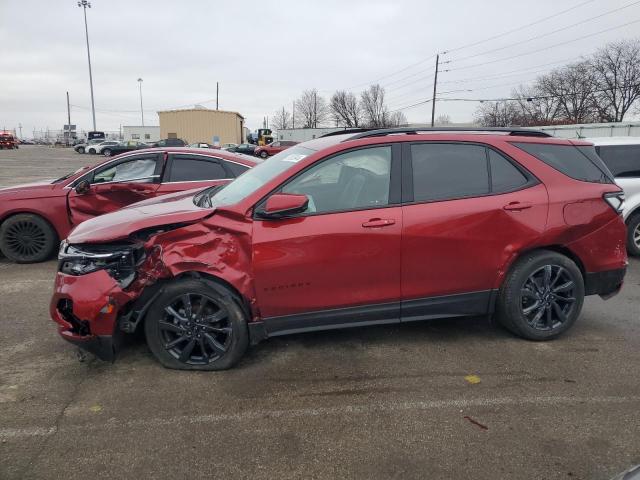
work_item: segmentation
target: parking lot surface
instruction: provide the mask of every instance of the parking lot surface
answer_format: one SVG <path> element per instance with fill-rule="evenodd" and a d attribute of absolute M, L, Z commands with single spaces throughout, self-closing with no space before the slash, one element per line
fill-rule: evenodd
<path fill-rule="evenodd" d="M 597 297 L 587 297 L 581 318 L 567 335 L 553 342 L 535 343 L 516 338 L 482 318 L 441 320 L 421 323 L 306 334 L 273 339 L 254 347 L 235 369 L 214 374 L 164 370 L 152 357 L 142 338 L 132 338 L 114 365 L 88 357 L 80 363 L 70 345 L 59 339 L 47 312 L 56 261 L 33 265 L 16 265 L 0 260 L 0 479 L 173 478 L 343 478 L 606 479 L 640 461 L 640 262 L 632 259 L 622 293 L 606 302 Z M 24 147 L 17 151 L 0 151 L 0 187 L 54 177 L 102 159 L 64 149 Z"/>

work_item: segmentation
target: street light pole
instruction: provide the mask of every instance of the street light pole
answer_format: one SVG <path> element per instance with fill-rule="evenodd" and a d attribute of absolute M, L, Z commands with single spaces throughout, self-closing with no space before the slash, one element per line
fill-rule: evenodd
<path fill-rule="evenodd" d="M 141 89 L 143 80 L 142 78 L 138 78 L 139 88 L 140 98 L 141 118 L 143 128 L 144 126 L 144 115 L 143 108 L 142 91 Z"/>
<path fill-rule="evenodd" d="M 84 12 L 85 33 L 86 35 L 87 52 L 89 72 L 91 99 L 92 110 L 93 130 L 96 131 L 96 119 L 95 115 L 94 94 L 93 89 L 92 74 L 90 52 L 88 32 L 86 10 L 87 8 L 91 8 L 90 2 L 86 0 L 82 0 L 77 3 L 78 7 L 82 7 Z"/>

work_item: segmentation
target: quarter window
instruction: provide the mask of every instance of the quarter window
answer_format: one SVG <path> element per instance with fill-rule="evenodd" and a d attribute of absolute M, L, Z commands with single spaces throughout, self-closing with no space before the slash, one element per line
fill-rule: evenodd
<path fill-rule="evenodd" d="M 321 213 L 371 208 L 388 205 L 391 170 L 391 147 L 381 147 L 367 148 L 340 154 L 312 167 L 283 187 L 282 192 L 287 193 L 306 194 L 309 198 L 308 213 Z"/>
<path fill-rule="evenodd" d="M 414 201 L 420 202 L 442 200 L 485 195 L 490 192 L 486 153 L 484 147 L 475 145 L 430 143 L 432 144 L 415 144 L 411 146 Z"/>
<path fill-rule="evenodd" d="M 229 170 L 233 173 L 233 175 L 237 177 L 249 169 L 249 167 L 235 163 L 231 162 L 227 162 L 226 165 Z"/>
<path fill-rule="evenodd" d="M 218 162 L 210 160 L 197 159 L 179 156 L 173 158 L 169 182 L 214 180 L 228 178 L 224 168 Z"/>

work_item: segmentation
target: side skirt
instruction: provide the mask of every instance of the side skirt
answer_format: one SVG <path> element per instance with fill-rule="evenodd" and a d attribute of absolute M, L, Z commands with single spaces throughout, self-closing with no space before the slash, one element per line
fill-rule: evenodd
<path fill-rule="evenodd" d="M 484 315 L 493 313 L 497 290 L 487 290 L 485 291 L 450 295 L 382 304 L 326 310 L 307 313 L 265 318 L 261 321 L 249 323 L 249 331 L 252 344 L 256 344 L 265 339 L 270 337 L 297 333 L 385 324 L 399 323 L 452 317 Z"/>

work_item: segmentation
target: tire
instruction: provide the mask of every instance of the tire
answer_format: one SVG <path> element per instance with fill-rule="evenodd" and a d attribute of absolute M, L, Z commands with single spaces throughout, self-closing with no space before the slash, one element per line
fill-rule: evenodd
<path fill-rule="evenodd" d="M 553 339 L 567 331 L 575 322 L 580 314 L 584 299 L 584 283 L 581 271 L 571 259 L 556 252 L 542 250 L 527 253 L 515 262 L 499 291 L 496 308 L 496 317 L 499 323 L 514 334 L 529 340 L 540 341 Z M 546 272 L 550 272 L 550 281 L 545 284 Z"/>
<path fill-rule="evenodd" d="M 51 257 L 56 249 L 58 242 L 57 234 L 51 225 L 40 216 L 32 214 L 17 214 L 4 221 L 0 227 L 0 249 L 7 258 L 17 263 L 35 263 L 44 261 Z"/>
<path fill-rule="evenodd" d="M 82 154 L 86 153 L 85 152 L 85 151 L 84 147 L 80 147 L 76 149 L 77 153 Z"/>
<path fill-rule="evenodd" d="M 110 157 L 112 153 L 111 149 L 107 148 L 104 148 L 102 152 L 104 156 L 109 157 Z"/>
<path fill-rule="evenodd" d="M 152 353 L 163 366 L 171 369 L 212 371 L 231 368 L 241 359 L 247 348 L 249 341 L 246 315 L 234 293 L 225 287 L 215 282 L 190 278 L 176 280 L 167 286 L 161 296 L 152 304 L 146 317 L 144 326 L 147 343 Z M 194 316 L 189 319 L 186 311 L 190 309 Z M 202 299 L 206 300 L 201 311 Z M 189 297 L 188 308 L 185 299 Z M 206 317 L 212 319 L 207 322 Z"/>
<path fill-rule="evenodd" d="M 267 152 L 265 151 L 261 151 L 259 155 L 262 159 L 266 159 L 269 156 Z"/>
<path fill-rule="evenodd" d="M 92 155 L 95 154 L 96 154 L 96 150 L 92 148 L 91 147 L 88 151 L 88 153 Z"/>
<path fill-rule="evenodd" d="M 630 255 L 635 256 L 640 256 L 640 214 L 635 214 L 628 220 L 627 225 L 627 250 Z"/>

